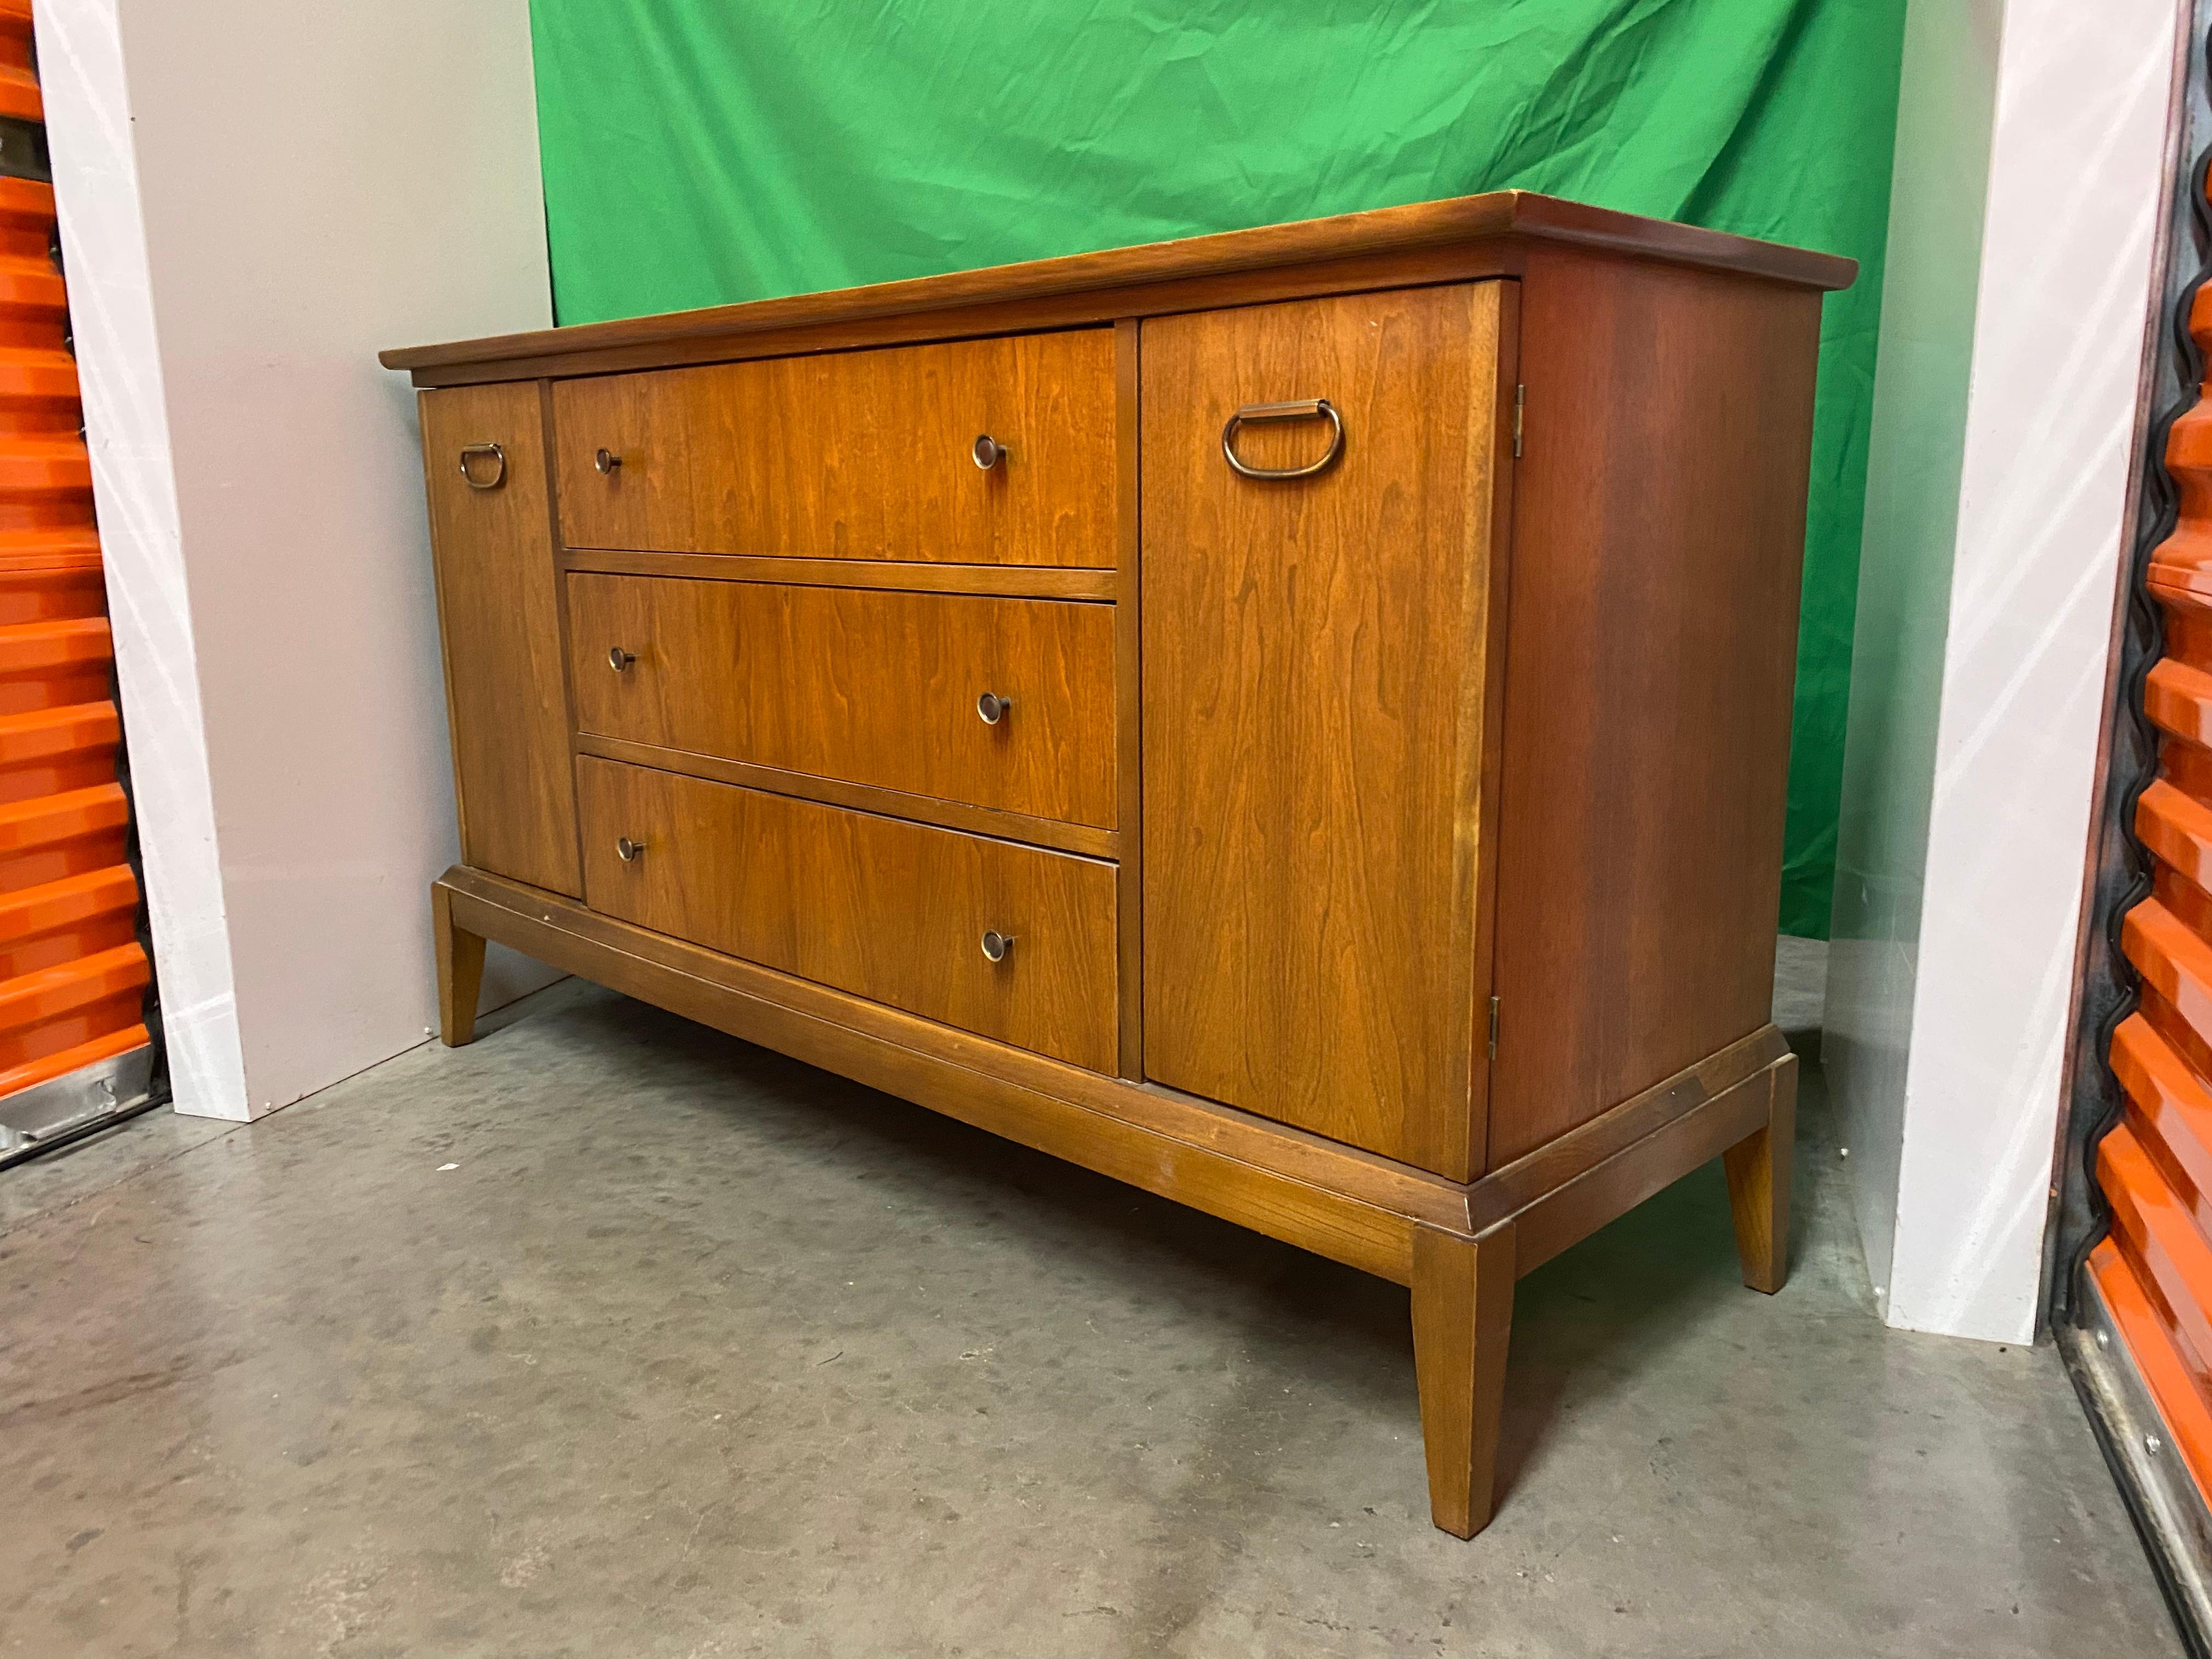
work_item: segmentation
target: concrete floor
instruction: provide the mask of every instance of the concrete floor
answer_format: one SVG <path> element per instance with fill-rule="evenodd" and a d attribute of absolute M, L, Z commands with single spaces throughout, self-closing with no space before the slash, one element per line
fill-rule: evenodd
<path fill-rule="evenodd" d="M 1806 1079 L 1796 1277 L 1773 1300 L 1740 1288 L 1718 1170 L 1704 1170 L 1522 1282 L 1513 1340 L 1508 1492 L 1489 1532 L 1464 1545 L 1427 1525 L 1405 1291 L 1146 1197 L 596 989 L 545 992 L 468 1050 L 419 1049 L 248 1129 L 155 1116 L 0 1178 L 0 1653 L 58 1655 L 811 1656 L 1903 1655 L 2179 1654 L 2142 1554 L 2053 1354 L 1889 1332 L 1875 1322 L 1815 1071 Z M 1817 962 L 1785 963 L 1784 1024 L 1804 1027 Z"/>

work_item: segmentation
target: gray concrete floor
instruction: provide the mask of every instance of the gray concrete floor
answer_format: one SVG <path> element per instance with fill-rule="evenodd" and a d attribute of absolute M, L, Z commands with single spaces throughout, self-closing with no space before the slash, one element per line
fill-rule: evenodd
<path fill-rule="evenodd" d="M 155 1116 L 0 1176 L 0 1654 L 775 1656 L 1948 1655 L 2179 1652 L 2144 1559 L 2054 1355 L 1887 1331 L 1875 1320 L 1814 1069 L 1804 1086 L 1796 1276 L 1776 1299 L 1740 1288 L 1718 1170 L 1703 1170 L 1522 1283 L 1509 1388 L 1509 1484 L 1498 1521 L 1470 1545 L 1427 1525 L 1405 1291 L 1087 1175 L 601 991 L 569 984 L 541 994 L 468 1050 L 419 1049 L 248 1129 Z M 1784 1024 L 1817 1008 L 1816 960 L 1784 961 Z"/>

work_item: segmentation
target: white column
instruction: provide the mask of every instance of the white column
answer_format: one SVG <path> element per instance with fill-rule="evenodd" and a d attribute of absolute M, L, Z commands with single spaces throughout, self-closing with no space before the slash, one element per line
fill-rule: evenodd
<path fill-rule="evenodd" d="M 544 326 L 550 319 L 526 0 L 380 0 L 374 5 L 303 6 L 258 0 L 42 0 L 37 16 L 40 61 L 154 930 L 180 1110 L 242 1119 L 278 1107 L 422 1040 L 434 1015 L 427 884 L 455 854 L 451 781 L 412 392 L 374 362 L 380 346 Z M 505 994 L 546 977 L 507 963 Z"/>
<path fill-rule="evenodd" d="M 1854 664 L 1825 1054 L 1854 1170 L 1860 1221 L 1878 1297 L 1892 1325 L 2011 1342 L 2029 1338 L 2035 1316 L 2113 611 L 2124 564 L 2122 531 L 2144 337 L 2158 280 L 2152 269 L 2180 19 L 2173 1 L 1912 0 L 1908 21 Z"/>

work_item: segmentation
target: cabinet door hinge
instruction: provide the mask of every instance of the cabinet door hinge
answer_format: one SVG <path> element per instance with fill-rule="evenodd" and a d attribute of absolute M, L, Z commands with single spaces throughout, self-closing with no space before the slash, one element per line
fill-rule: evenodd
<path fill-rule="evenodd" d="M 1487 1050 L 1488 1057 L 1494 1059 L 1498 1051 L 1500 1012 L 1499 998 L 1494 996 L 1490 999 L 1488 1014 L 1489 1018 Z"/>
<path fill-rule="evenodd" d="M 1524 384 L 1516 384 L 1514 402 L 1512 433 L 1513 438 L 1512 453 L 1515 459 L 1522 458 L 1523 450 L 1523 425 L 1526 387 Z"/>

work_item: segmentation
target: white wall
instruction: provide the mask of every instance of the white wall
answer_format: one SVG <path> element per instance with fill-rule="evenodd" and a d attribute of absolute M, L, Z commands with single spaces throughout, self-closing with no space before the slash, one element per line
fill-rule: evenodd
<path fill-rule="evenodd" d="M 2033 1334 L 2067 1024 L 2144 332 L 2156 285 L 2152 269 L 2179 20 L 2173 0 L 1915 0 L 1910 4 L 1859 599 L 1824 1056 L 1853 1164 L 1859 1219 L 1879 1298 L 1892 1325 L 2008 1341 Z"/>
<path fill-rule="evenodd" d="M 308 6 L 251 0 L 40 0 L 36 27 L 151 910 L 180 1110 L 233 1118 L 260 1115 L 421 1041 L 434 1018 L 427 884 L 457 853 L 412 393 L 374 362 L 378 347 L 548 325 L 550 302 L 526 0 L 379 0 L 373 5 Z M 511 958 L 497 966 L 488 1000 L 517 994 L 546 975 Z"/>

